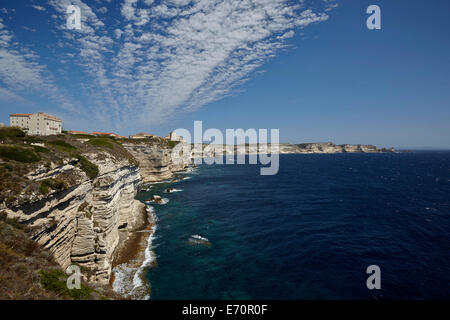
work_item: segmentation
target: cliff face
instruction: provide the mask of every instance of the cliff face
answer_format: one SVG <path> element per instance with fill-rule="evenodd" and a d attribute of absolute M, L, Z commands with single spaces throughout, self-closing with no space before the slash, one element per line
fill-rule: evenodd
<path fill-rule="evenodd" d="M 395 152 L 395 149 L 380 149 L 372 145 L 350 145 L 352 144 L 337 145 L 331 142 L 326 143 L 314 143 L 292 144 L 274 144 L 271 146 L 262 145 L 260 146 L 255 144 L 235 146 L 231 145 L 227 145 L 223 146 L 219 145 L 208 145 L 204 144 L 201 148 L 198 144 L 193 148 L 192 157 L 198 157 L 211 157 L 224 155 L 247 154 L 264 154 L 270 152 L 282 154 L 298 154 L 321 153 L 366 153 L 389 152 Z M 203 149 L 203 153 L 199 151 Z"/>
<path fill-rule="evenodd" d="M 16 128 L 9 128 L 0 132 L 0 137 L 4 137 L 0 144 L 0 215 L 6 214 L 8 219 L 16 219 L 30 228 L 29 236 L 50 253 L 63 270 L 74 263 L 82 267 L 83 276 L 89 281 L 106 284 L 110 281 L 114 259 L 121 255 L 120 249 L 125 248 L 133 232 L 149 225 L 149 217 L 145 205 L 134 199 L 142 183 L 156 182 L 171 178 L 174 172 L 185 169 L 190 161 L 190 154 L 180 163 L 175 164 L 172 160 L 172 152 L 176 144 L 157 137 L 136 141 L 124 139 L 118 140 L 85 135 L 66 135 L 43 137 L 29 137 Z"/>
<path fill-rule="evenodd" d="M 130 142 L 121 144 L 135 158 L 138 163 L 140 170 L 143 184 L 145 184 L 170 179 L 175 172 L 185 170 L 188 166 L 190 162 L 190 154 L 178 156 L 181 161 L 173 161 L 172 156 L 173 148 L 163 146 L 146 141 L 141 142 Z"/>
<path fill-rule="evenodd" d="M 367 153 L 390 152 L 395 152 L 395 148 L 387 149 L 384 148 L 380 149 L 373 145 L 369 145 L 355 144 L 357 145 L 349 144 L 337 145 L 331 142 L 326 143 L 309 143 L 294 145 L 293 144 L 295 153 Z"/>
<path fill-rule="evenodd" d="M 161 148 L 143 143 L 128 143 L 123 145 L 134 157 L 138 163 L 140 168 L 142 180 L 143 183 L 149 183 L 164 180 L 169 178 L 173 175 L 170 169 L 171 161 L 170 150 Z"/>
<path fill-rule="evenodd" d="M 32 181 L 42 181 L 63 175 L 70 175 L 73 182 L 68 189 L 51 193 L 45 197 L 11 208 L 4 208 L 9 218 L 16 218 L 32 228 L 32 238 L 49 251 L 64 270 L 71 264 L 77 264 L 89 270 L 87 277 L 92 281 L 107 283 L 111 273 L 111 262 L 114 254 L 127 235 L 142 222 L 145 205 L 134 199 L 141 181 L 139 168 L 123 159 L 119 160 L 107 152 L 85 155 L 90 161 L 98 166 L 99 174 L 94 180 L 90 180 L 82 170 L 76 166 L 74 160 L 50 170 L 46 170 L 42 167 L 29 174 L 28 179 Z"/>

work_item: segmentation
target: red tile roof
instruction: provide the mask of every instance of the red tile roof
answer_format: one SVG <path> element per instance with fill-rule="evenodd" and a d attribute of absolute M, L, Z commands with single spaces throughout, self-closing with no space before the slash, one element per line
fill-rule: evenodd
<path fill-rule="evenodd" d="M 93 132 L 90 134 L 95 135 L 107 135 L 112 136 L 118 138 L 127 138 L 125 137 L 115 133 L 111 133 L 97 132 Z"/>
<path fill-rule="evenodd" d="M 113 133 L 109 133 L 99 132 L 93 132 L 90 134 L 97 135 L 113 135 Z"/>

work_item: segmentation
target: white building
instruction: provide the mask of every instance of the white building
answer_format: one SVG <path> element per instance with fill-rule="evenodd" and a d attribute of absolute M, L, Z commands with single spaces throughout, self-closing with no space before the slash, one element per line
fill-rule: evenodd
<path fill-rule="evenodd" d="M 41 135 L 43 136 L 60 134 L 62 131 L 62 122 L 59 118 L 40 112 L 32 114 L 10 114 L 10 127 L 19 127 L 23 130 L 29 135 Z"/>
<path fill-rule="evenodd" d="M 183 137 L 181 136 L 177 136 L 177 134 L 173 131 L 171 132 L 170 132 L 169 136 L 166 136 L 166 140 L 167 139 L 171 141 L 183 141 Z"/>

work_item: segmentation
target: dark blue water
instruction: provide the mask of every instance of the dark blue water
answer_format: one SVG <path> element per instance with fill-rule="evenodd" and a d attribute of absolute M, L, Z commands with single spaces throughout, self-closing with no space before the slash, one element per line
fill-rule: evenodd
<path fill-rule="evenodd" d="M 417 152 L 413 153 L 387 154 L 281 155 L 280 160 L 280 173 L 275 176 L 260 176 L 257 165 L 202 165 L 190 179 L 172 185 L 185 191 L 166 195 L 171 201 L 165 205 L 155 205 L 158 227 L 154 241 L 157 265 L 149 269 L 147 278 L 151 286 L 151 299 L 398 299 L 450 298 L 450 152 Z M 366 268 L 373 263 L 381 268 L 381 290 L 368 290 L 366 286 Z M 192 234 L 199 234 L 211 240 L 211 246 L 195 245 L 187 241 Z M 141 200 L 152 194 L 160 194 L 170 184 L 159 184 L 148 193 L 139 195 Z"/>

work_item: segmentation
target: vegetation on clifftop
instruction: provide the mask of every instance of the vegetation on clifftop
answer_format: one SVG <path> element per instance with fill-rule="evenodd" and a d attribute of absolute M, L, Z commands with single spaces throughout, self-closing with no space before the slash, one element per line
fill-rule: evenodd
<path fill-rule="evenodd" d="M 9 160 L 13 160 L 18 162 L 27 163 L 31 163 L 39 161 L 41 158 L 33 148 L 28 148 L 12 145 L 0 145 L 0 157 Z"/>
<path fill-rule="evenodd" d="M 69 162 L 74 158 L 78 160 L 77 166 L 86 173 L 87 177 L 91 180 L 95 179 L 99 173 L 99 168 L 92 159 L 94 155 L 100 161 L 106 152 L 118 160 L 127 160 L 130 165 L 137 165 L 136 160 L 115 138 L 96 137 L 91 135 L 82 135 L 62 134 L 54 136 L 27 136 L 20 128 L 12 127 L 0 128 L 0 204 L 4 203 L 8 207 L 17 205 L 21 202 L 25 202 L 33 195 L 46 195 L 54 191 L 63 190 L 72 186 L 78 180 L 69 172 L 63 173 L 54 179 L 66 182 L 64 187 L 60 184 L 56 185 L 48 181 L 33 181 L 26 178 L 30 173 L 43 167 L 50 170 Z"/>
<path fill-rule="evenodd" d="M 56 190 L 62 190 L 67 189 L 67 183 L 64 181 L 56 179 L 47 179 L 43 181 L 42 181 L 39 187 L 39 191 L 43 194 L 47 194 L 49 193 L 51 189 Z"/>
<path fill-rule="evenodd" d="M 169 147 L 169 148 L 173 149 L 176 145 L 180 143 L 179 141 L 169 141 L 167 142 Z"/>
<path fill-rule="evenodd" d="M 20 128 L 14 127 L 2 127 L 0 131 L 0 140 L 7 139 L 5 138 L 13 139 L 22 138 L 26 136 L 24 130 L 23 132 Z"/>
<path fill-rule="evenodd" d="M 95 179 L 98 175 L 99 174 L 99 170 L 98 166 L 94 164 L 88 160 L 84 157 L 80 155 L 75 155 L 75 157 L 79 160 L 81 168 L 91 180 Z"/>
<path fill-rule="evenodd" d="M 55 141 L 50 141 L 48 142 L 49 144 L 54 146 L 61 150 L 66 152 L 70 152 L 77 149 L 77 148 L 63 140 L 53 140 Z"/>
<path fill-rule="evenodd" d="M 104 147 L 112 149 L 114 148 L 112 144 L 116 142 L 112 139 L 108 138 L 91 138 L 89 141 L 90 144 L 97 147 Z"/>
<path fill-rule="evenodd" d="M 62 134 L 54 136 L 28 136 L 18 127 L 5 127 L 0 129 L 0 204 L 9 207 L 14 207 L 30 201 L 30 199 L 37 200 L 41 197 L 70 187 L 79 182 L 76 174 L 72 171 L 62 173 L 52 178 L 66 182 L 65 188 L 54 188 L 46 182 L 31 180 L 27 177 L 33 172 L 41 171 L 44 166 L 49 171 L 68 163 L 74 164 L 73 159 L 79 160 L 75 165 L 85 172 L 89 180 L 93 180 L 99 175 L 99 169 L 95 162 L 105 159 L 107 153 L 117 160 L 126 160 L 131 167 L 139 164 L 131 153 L 122 144 L 145 144 L 151 147 L 158 146 L 164 149 L 172 147 L 176 144 L 159 137 L 151 137 L 143 140 L 123 139 L 117 139 L 113 137 L 101 137 L 85 134 Z"/>
<path fill-rule="evenodd" d="M 103 296 L 97 291 L 83 284 L 80 285 L 80 289 L 69 289 L 67 286 L 67 280 L 68 276 L 60 269 L 51 269 L 49 270 L 42 270 L 39 272 L 42 287 L 48 291 L 56 293 L 59 297 L 68 299 L 81 300 L 89 300 L 93 297 L 97 297 L 101 299 L 108 299 Z"/>

